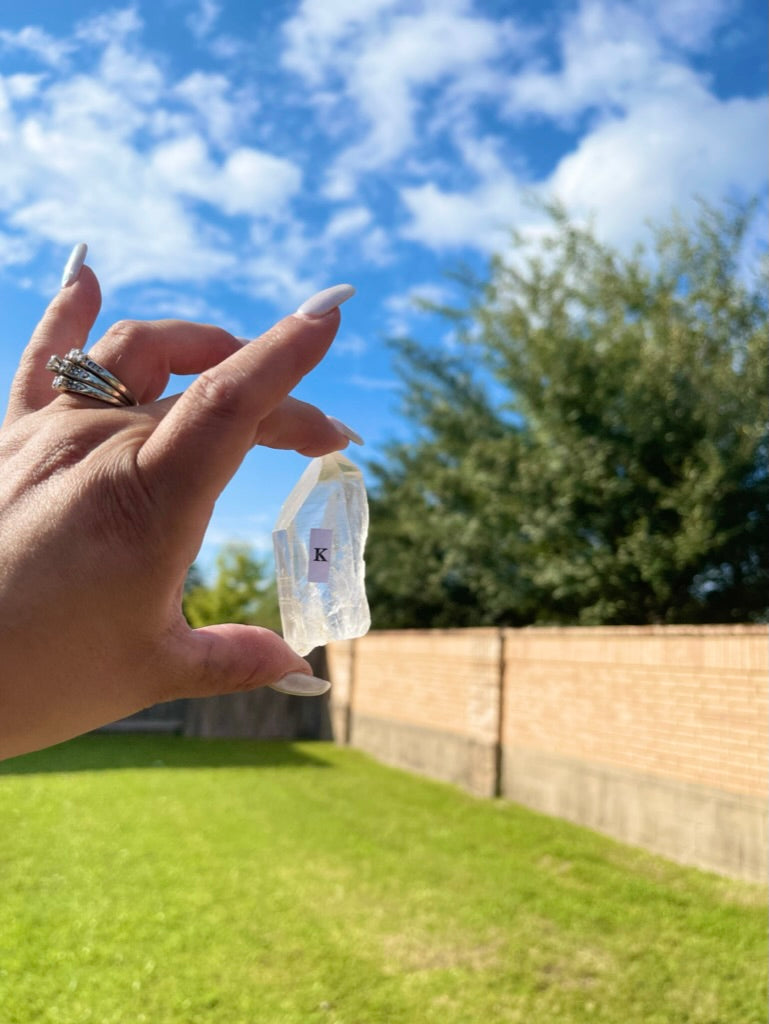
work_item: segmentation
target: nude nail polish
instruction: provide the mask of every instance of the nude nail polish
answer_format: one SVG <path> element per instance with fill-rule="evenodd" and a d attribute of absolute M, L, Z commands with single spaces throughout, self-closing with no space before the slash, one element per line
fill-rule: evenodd
<path fill-rule="evenodd" d="M 271 688 L 283 693 L 299 696 L 318 696 L 328 691 L 331 685 L 329 681 L 320 679 L 303 673 L 296 672 L 287 674 L 275 683 L 271 684 Z"/>
<path fill-rule="evenodd" d="M 88 249 L 87 244 L 81 242 L 76 245 L 71 252 L 64 269 L 61 281 L 61 288 L 63 289 L 73 284 L 77 279 L 84 263 Z"/>
<path fill-rule="evenodd" d="M 338 431 L 351 441 L 358 445 L 363 446 L 365 443 L 362 437 L 354 430 L 335 417 L 327 415 L 327 418 Z"/>
<path fill-rule="evenodd" d="M 295 315 L 312 319 L 321 318 L 346 301 L 355 294 L 355 288 L 348 284 L 341 284 L 330 287 L 315 294 L 305 301 L 296 311 Z"/>

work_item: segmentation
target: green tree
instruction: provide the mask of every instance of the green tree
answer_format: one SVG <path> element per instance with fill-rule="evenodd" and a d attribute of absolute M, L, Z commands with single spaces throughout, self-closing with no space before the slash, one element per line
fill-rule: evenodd
<path fill-rule="evenodd" d="M 230 542 L 222 548 L 217 557 L 213 582 L 210 586 L 205 584 L 196 566 L 190 571 L 183 598 L 183 609 L 188 622 L 195 628 L 206 625 L 228 622 L 259 625 L 279 631 L 280 623 L 276 585 L 274 579 L 269 579 L 265 563 L 254 556 L 249 545 Z"/>
<path fill-rule="evenodd" d="M 760 620 L 767 609 L 767 303 L 762 281 L 751 281 L 742 262 L 751 211 L 703 207 L 693 227 L 678 221 L 652 232 L 652 244 L 625 257 L 554 208 L 550 235 L 535 245 L 516 238 L 511 257 L 493 260 L 488 282 L 471 285 L 468 309 L 435 311 L 451 318 L 461 339 L 460 353 L 450 357 L 409 340 L 397 342 L 405 413 L 416 429 L 414 442 L 389 445 L 383 461 L 374 465 L 367 578 L 374 623 L 379 627 L 546 623 L 657 623 Z"/>

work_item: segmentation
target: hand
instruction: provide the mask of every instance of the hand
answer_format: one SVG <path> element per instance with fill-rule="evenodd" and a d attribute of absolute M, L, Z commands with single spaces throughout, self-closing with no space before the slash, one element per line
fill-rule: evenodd
<path fill-rule="evenodd" d="M 244 345 L 221 328 L 177 321 L 124 322 L 114 325 L 88 354 L 122 380 L 138 399 L 137 407 L 114 407 L 86 397 L 52 391 L 47 358 L 84 345 L 100 308 L 99 282 L 85 265 L 51 303 L 27 347 L 13 385 L 6 421 L 0 432 L 0 757 L 8 757 L 67 739 L 161 701 L 250 689 L 284 679 L 286 688 L 312 682 L 310 666 L 269 629 L 232 624 L 190 630 L 181 612 L 181 594 L 188 567 L 196 557 L 216 499 L 253 445 L 292 449 L 312 457 L 344 448 L 351 433 L 316 408 L 289 397 L 290 390 L 323 358 L 336 333 L 340 317 L 337 306 L 353 292 L 347 285 L 320 293 L 255 341 Z M 159 400 L 172 374 L 201 374 L 183 394 Z"/>

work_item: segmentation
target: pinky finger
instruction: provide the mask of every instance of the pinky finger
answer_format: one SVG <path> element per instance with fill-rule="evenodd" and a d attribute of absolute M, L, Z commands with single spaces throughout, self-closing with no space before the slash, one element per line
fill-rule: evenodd
<path fill-rule="evenodd" d="M 327 415 L 316 407 L 288 396 L 261 422 L 256 444 L 275 449 L 294 450 L 303 455 L 313 457 L 344 449 L 351 440 L 358 444 L 364 443 L 357 433 L 333 417 Z"/>

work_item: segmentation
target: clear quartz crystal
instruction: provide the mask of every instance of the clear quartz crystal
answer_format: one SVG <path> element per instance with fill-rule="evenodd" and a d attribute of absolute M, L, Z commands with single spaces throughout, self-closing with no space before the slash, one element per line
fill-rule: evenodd
<path fill-rule="evenodd" d="M 369 521 L 367 498 L 361 472 L 349 459 L 337 452 L 312 460 L 282 507 L 273 535 L 279 602 L 285 641 L 301 656 L 328 642 L 362 636 L 370 629 L 370 615 L 364 584 L 365 568 L 363 556 Z"/>

